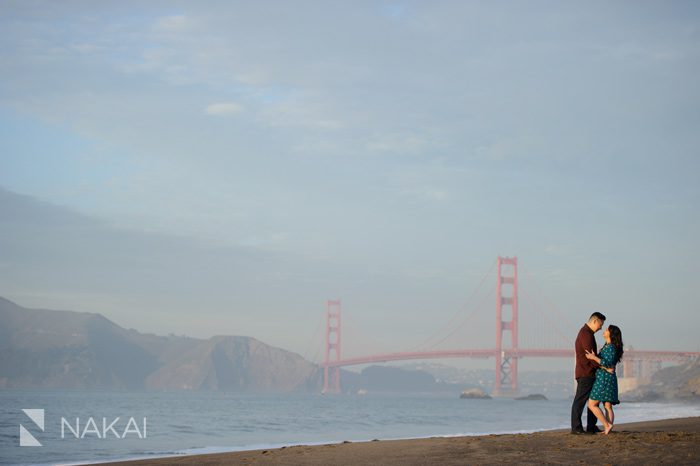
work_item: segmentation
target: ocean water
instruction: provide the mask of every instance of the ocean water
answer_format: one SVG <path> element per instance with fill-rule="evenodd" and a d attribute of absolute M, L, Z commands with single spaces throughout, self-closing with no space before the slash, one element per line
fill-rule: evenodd
<path fill-rule="evenodd" d="M 178 455 L 348 441 L 525 432 L 568 427 L 571 400 L 520 401 L 504 398 L 488 400 L 465 400 L 449 395 L 368 394 L 364 396 L 305 394 L 282 395 L 206 392 L 69 391 L 44 390 L 1 390 L 0 395 L 0 464 L 78 464 L 119 459 Z M 648 403 L 622 403 L 616 411 L 617 422 L 625 422 L 700 415 L 700 405 Z M 44 409 L 44 430 L 34 423 L 21 409 Z M 20 424 L 43 446 L 20 446 Z M 99 437 L 114 422 L 104 439 Z M 71 429 L 80 434 L 77 439 Z"/>

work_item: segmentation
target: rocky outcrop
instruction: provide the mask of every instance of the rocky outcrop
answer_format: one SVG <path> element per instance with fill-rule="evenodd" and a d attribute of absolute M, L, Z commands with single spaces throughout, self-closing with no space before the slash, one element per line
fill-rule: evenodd
<path fill-rule="evenodd" d="M 460 399 L 491 399 L 492 397 L 479 388 L 468 389 L 463 391 L 460 395 Z"/>
<path fill-rule="evenodd" d="M 668 367 L 660 370 L 653 375 L 650 383 L 629 392 L 625 395 L 625 400 L 636 401 L 659 401 L 666 400 L 700 402 L 700 358 L 696 358 L 687 363 L 677 366 Z"/>
<path fill-rule="evenodd" d="M 544 401 L 548 400 L 546 396 L 542 394 L 528 394 L 530 395 L 513 398 L 516 400 L 521 401 Z"/>

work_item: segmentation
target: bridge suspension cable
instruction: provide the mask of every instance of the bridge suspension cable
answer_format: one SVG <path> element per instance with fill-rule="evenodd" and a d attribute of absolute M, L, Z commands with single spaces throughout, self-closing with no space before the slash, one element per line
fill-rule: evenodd
<path fill-rule="evenodd" d="M 427 347 L 426 349 L 431 349 L 441 344 L 445 341 L 451 337 L 457 332 L 462 329 L 462 327 L 474 317 L 479 310 L 481 310 L 489 299 L 492 299 L 492 293 L 496 290 L 493 287 L 482 299 L 477 306 L 473 308 L 471 312 L 457 325 L 453 327 L 452 331 L 451 331 L 440 340 L 432 345 Z"/>
<path fill-rule="evenodd" d="M 302 356 L 305 359 L 312 362 L 317 363 L 318 361 L 316 358 L 318 357 L 322 347 L 320 336 L 320 330 L 323 323 L 323 316 L 319 316 L 316 328 L 313 333 L 309 341 L 306 349 Z M 313 357 L 310 360 L 309 358 L 311 350 L 315 345 L 316 349 Z"/>
<path fill-rule="evenodd" d="M 543 291 L 529 271 L 525 268 L 523 271 L 528 279 L 530 284 L 534 287 L 536 292 L 544 299 L 549 306 L 550 310 L 554 311 L 556 317 L 569 326 L 573 328 L 577 328 L 576 327 L 569 318 L 565 316 L 551 300 L 547 296 Z"/>
<path fill-rule="evenodd" d="M 554 343 L 555 348 L 563 346 L 571 347 L 573 343 L 572 339 L 568 337 L 560 330 L 552 319 L 544 312 L 540 310 L 540 308 L 535 301 L 533 301 L 528 293 L 521 290 L 521 296 L 528 305 L 528 309 L 534 310 L 543 320 L 547 322 L 556 335 L 560 338 L 560 341 Z M 522 323 L 529 321 L 529 319 L 523 319 Z M 541 337 L 538 343 L 541 343 L 542 339 Z M 527 331 L 522 333 L 528 335 Z"/>
<path fill-rule="evenodd" d="M 366 327 L 360 326 L 355 320 L 351 313 L 347 312 L 347 307 L 343 314 L 343 331 L 345 335 L 346 347 L 343 351 L 347 354 L 353 354 L 353 351 L 359 347 L 365 350 L 374 349 L 373 353 L 388 351 L 391 349 L 387 345 L 372 337 L 370 333 L 366 331 Z"/>
<path fill-rule="evenodd" d="M 453 324 L 457 318 L 461 316 L 467 310 L 470 303 L 477 295 L 480 290 L 495 267 L 497 261 L 493 261 L 489 269 L 481 278 L 476 288 L 475 288 L 467 299 L 452 316 L 447 323 L 442 326 L 435 331 L 427 338 L 417 345 L 409 349 L 408 351 L 414 351 L 421 348 L 432 348 L 445 341 L 450 335 L 454 334 L 455 328 Z M 434 338 L 439 337 L 442 332 L 451 328 L 454 329 L 449 333 L 448 337 L 442 338 L 439 342 L 429 345 L 427 344 Z M 478 307 L 469 314 L 468 318 L 472 316 L 479 307 Z M 464 324 L 463 321 L 460 326 Z"/>

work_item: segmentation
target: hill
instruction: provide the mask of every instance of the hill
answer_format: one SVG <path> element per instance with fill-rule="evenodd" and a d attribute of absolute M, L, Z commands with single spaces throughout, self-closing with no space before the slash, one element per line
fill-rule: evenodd
<path fill-rule="evenodd" d="M 202 342 L 179 355 L 166 364 L 160 367 L 146 378 L 146 387 L 153 389 L 175 388 L 180 389 L 197 389 L 239 391 L 297 391 L 318 390 L 319 378 L 319 371 L 318 367 L 294 353 L 267 345 L 251 337 L 239 336 L 216 336 Z"/>
<path fill-rule="evenodd" d="M 239 336 L 218 336 L 205 340 L 181 336 L 163 336 L 141 333 L 133 329 L 125 329 L 99 314 L 24 308 L 4 298 L 0 298 L 0 388 L 94 388 L 127 389 L 193 389 L 283 392 L 301 390 L 318 390 L 320 386 L 320 372 L 318 367 L 297 354 L 267 345 L 251 337 Z"/>

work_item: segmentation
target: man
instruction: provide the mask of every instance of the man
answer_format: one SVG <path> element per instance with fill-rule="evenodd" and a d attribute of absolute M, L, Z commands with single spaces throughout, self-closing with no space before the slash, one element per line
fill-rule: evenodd
<path fill-rule="evenodd" d="M 598 364 L 594 361 L 586 358 L 586 351 L 591 351 L 597 355 L 597 346 L 594 334 L 602 328 L 606 318 L 601 312 L 594 312 L 590 317 L 587 323 L 580 329 L 575 342 L 575 356 L 576 360 L 575 369 L 575 378 L 577 382 L 577 387 L 571 410 L 571 434 L 580 434 L 584 433 L 581 420 L 582 414 L 595 380 L 595 374 Z M 595 433 L 601 431 L 596 425 L 596 416 L 588 409 L 587 418 L 587 426 L 586 433 Z"/>

